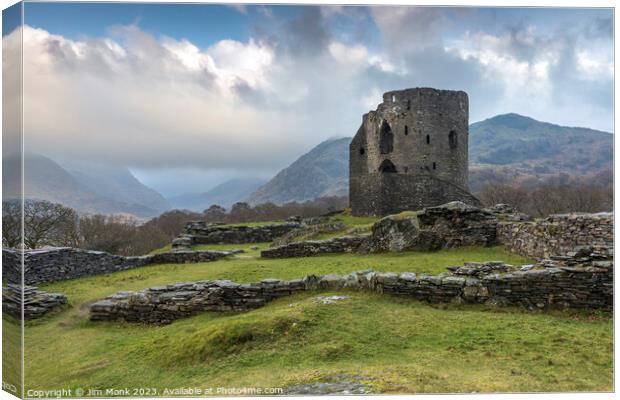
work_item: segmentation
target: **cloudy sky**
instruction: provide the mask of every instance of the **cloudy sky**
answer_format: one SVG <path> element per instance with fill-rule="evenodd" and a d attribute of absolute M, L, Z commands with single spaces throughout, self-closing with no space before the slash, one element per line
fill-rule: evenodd
<path fill-rule="evenodd" d="M 230 6 L 183 4 L 26 3 L 24 21 L 24 101 L 26 150 L 45 154 L 55 159 L 80 158 L 127 166 L 143 181 L 166 195 L 207 190 L 219 182 L 238 176 L 269 177 L 326 138 L 352 136 L 361 122 L 362 114 L 376 107 L 384 91 L 421 86 L 465 90 L 470 97 L 470 123 L 511 111 L 553 123 L 613 131 L 613 26 L 611 9 L 465 8 L 292 6 Z M 19 31 L 5 14 L 3 29 L 4 52 L 19 51 Z"/>

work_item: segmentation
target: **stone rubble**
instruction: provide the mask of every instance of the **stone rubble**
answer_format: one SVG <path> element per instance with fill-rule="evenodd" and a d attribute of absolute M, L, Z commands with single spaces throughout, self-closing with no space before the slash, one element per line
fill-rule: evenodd
<path fill-rule="evenodd" d="M 191 250 L 191 246 L 199 244 L 238 244 L 251 243 L 270 242 L 277 238 L 282 236 L 292 230 L 301 226 L 301 222 L 287 222 L 279 224 L 275 224 L 258 226 L 234 226 L 208 223 L 203 221 L 195 221 L 187 224 L 182 234 L 172 242 L 172 251 Z"/>
<path fill-rule="evenodd" d="M 311 395 L 315 396 L 324 395 L 342 395 L 367 394 L 381 392 L 371 384 L 363 382 L 370 380 L 370 378 L 358 375 L 342 374 L 338 374 L 325 378 L 325 380 L 310 383 L 291 386 L 284 388 L 282 395 Z"/>
<path fill-rule="evenodd" d="M 49 293 L 40 290 L 36 287 L 32 286 L 23 286 L 23 291 L 24 299 L 23 303 L 24 319 L 28 320 L 38 318 L 59 307 L 68 303 L 67 297 L 62 294 L 56 293 Z M 13 284 L 9 284 L 2 288 L 2 302 L 3 312 L 21 320 L 22 298 L 22 286 Z"/>
<path fill-rule="evenodd" d="M 345 300 L 349 298 L 348 296 L 339 296 L 335 295 L 333 296 L 320 296 L 315 299 L 318 303 L 326 305 L 334 304 L 339 301 Z"/>
<path fill-rule="evenodd" d="M 343 236 L 325 240 L 312 240 L 295 242 L 263 250 L 261 253 L 261 258 L 280 258 L 303 257 L 314 256 L 324 254 L 331 254 L 351 252 L 357 251 L 365 238 L 358 236 Z"/>
<path fill-rule="evenodd" d="M 486 303 L 522 306 L 530 309 L 563 308 L 570 307 L 611 309 L 613 302 L 613 262 L 610 257 L 591 248 L 579 248 L 566 255 L 543 260 L 533 265 L 514 266 L 498 261 L 482 263 L 467 263 L 438 275 L 418 274 L 410 272 L 395 273 L 364 270 L 345 275 L 330 274 L 321 276 L 311 275 L 301 279 L 286 281 L 275 279 L 265 279 L 258 283 L 240 284 L 225 280 L 188 282 L 150 288 L 137 292 L 119 292 L 91 305 L 90 318 L 95 321 L 122 319 L 126 321 L 156 324 L 166 324 L 175 320 L 207 311 L 248 311 L 262 306 L 274 299 L 309 290 L 363 290 L 415 299 L 433 303 Z"/>

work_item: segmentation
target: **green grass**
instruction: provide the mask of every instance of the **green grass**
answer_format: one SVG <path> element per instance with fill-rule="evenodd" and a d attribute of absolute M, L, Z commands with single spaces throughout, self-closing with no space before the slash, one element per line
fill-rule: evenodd
<path fill-rule="evenodd" d="M 313 300 L 319 293 L 306 293 L 276 301 L 261 309 L 239 314 L 205 314 L 177 321 L 163 328 L 121 323 L 96 323 L 88 321 L 87 304 L 119 290 L 135 290 L 171 282 L 223 278 L 243 283 L 270 277 L 289 279 L 302 277 L 308 274 L 343 273 L 371 267 L 380 271 L 442 272 L 448 266 L 470 261 L 503 260 L 514 264 L 529 263 L 527 259 L 510 254 L 499 248 L 463 248 L 449 251 L 370 255 L 349 254 L 295 259 L 263 260 L 250 253 L 211 263 L 150 266 L 112 274 L 42 285 L 43 290 L 63 292 L 69 296 L 70 308 L 26 324 L 26 389 L 72 388 L 155 387 L 160 391 L 166 387 L 245 387 L 278 387 L 324 379 L 336 373 L 363 374 L 379 390 L 389 393 L 532 391 L 612 391 L 613 327 L 610 315 L 570 312 L 534 313 L 513 309 L 493 309 L 480 306 L 431 306 L 424 303 L 369 293 L 342 292 L 350 298 L 332 305 L 322 305 Z"/>
<path fill-rule="evenodd" d="M 88 277 L 80 279 L 40 285 L 43 290 L 68 294 L 71 302 L 78 304 L 98 299 L 121 290 L 138 290 L 154 286 L 176 282 L 210 279 L 228 279 L 238 282 L 254 282 L 267 278 L 294 279 L 312 274 L 347 273 L 357 270 L 372 268 L 378 271 L 397 272 L 405 271 L 437 274 L 445 271 L 447 266 L 460 265 L 468 261 L 477 261 L 500 260 L 514 264 L 530 263 L 529 259 L 511 254 L 500 247 L 490 248 L 462 248 L 438 252 L 410 252 L 363 255 L 355 254 L 326 255 L 314 257 L 282 259 L 260 259 L 257 252 L 238 255 L 215 262 L 188 264 L 161 264 L 108 274 Z M 245 246 L 213 245 L 202 245 L 196 247 L 220 250 L 225 248 Z M 255 244 L 263 248 L 267 247 L 266 243 Z"/>
<path fill-rule="evenodd" d="M 333 217 L 334 220 L 341 221 L 345 223 L 349 227 L 355 228 L 362 227 L 360 228 L 371 226 L 380 219 L 377 217 L 358 217 L 352 216 L 345 212 L 346 213 L 339 214 Z"/>
<path fill-rule="evenodd" d="M 20 321 L 15 319 L 5 314 L 2 321 L 2 346 L 3 350 L 2 365 L 2 380 L 6 385 L 4 389 L 17 396 L 21 395 L 21 360 L 22 356 L 21 349 L 21 328 Z"/>

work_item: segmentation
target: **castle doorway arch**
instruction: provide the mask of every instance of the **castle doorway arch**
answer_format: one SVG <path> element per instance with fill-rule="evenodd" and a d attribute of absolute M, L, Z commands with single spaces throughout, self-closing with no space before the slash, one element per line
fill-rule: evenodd
<path fill-rule="evenodd" d="M 381 164 L 379 168 L 379 172 L 382 173 L 397 173 L 397 171 L 396 167 L 389 159 L 385 159 Z"/>

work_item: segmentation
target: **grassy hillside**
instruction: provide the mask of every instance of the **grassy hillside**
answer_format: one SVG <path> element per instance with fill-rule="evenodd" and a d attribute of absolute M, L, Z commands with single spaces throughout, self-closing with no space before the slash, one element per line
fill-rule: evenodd
<path fill-rule="evenodd" d="M 26 324 L 26 389 L 66 387 L 114 388 L 153 387 L 160 396 L 165 388 L 190 387 L 280 387 L 329 379 L 336 374 L 357 374 L 375 390 L 388 393 L 523 391 L 612 390 L 612 324 L 610 316 L 572 312 L 533 313 L 512 309 L 449 305 L 433 306 L 415 301 L 356 292 L 337 292 L 349 297 L 330 306 L 315 301 L 316 296 L 336 293 L 307 293 L 276 301 L 261 309 L 239 314 L 206 314 L 178 321 L 163 327 L 134 325 L 121 322 L 92 323 L 88 320 L 87 307 L 90 302 L 120 290 L 135 290 L 171 282 L 223 278 L 243 283 L 270 277 L 289 279 L 302 277 L 308 274 L 343 273 L 366 268 L 387 271 L 442 272 L 447 266 L 461 264 L 465 261 L 503 260 L 515 264 L 529 263 L 527 259 L 509 254 L 499 247 L 491 248 L 469 248 L 433 253 L 420 252 L 374 255 L 349 254 L 297 259 L 265 260 L 258 258 L 256 251 L 211 263 L 152 266 L 100 276 L 42 285 L 45 290 L 66 293 L 71 301 L 68 309 Z"/>

